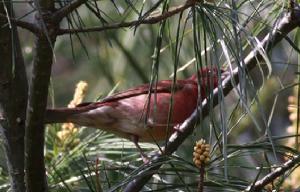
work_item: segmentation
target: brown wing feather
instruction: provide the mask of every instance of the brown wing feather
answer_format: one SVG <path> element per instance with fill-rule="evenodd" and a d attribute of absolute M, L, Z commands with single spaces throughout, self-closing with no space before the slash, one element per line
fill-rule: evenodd
<path fill-rule="evenodd" d="M 116 93 L 101 100 L 97 102 L 90 102 L 82 103 L 77 106 L 76 105 L 77 110 L 84 111 L 90 110 L 106 103 L 114 102 L 120 100 L 140 95 L 149 93 L 150 85 L 148 84 L 144 84 L 121 92 Z M 151 93 L 171 93 L 172 91 L 172 85 L 173 81 L 169 80 L 163 80 L 159 82 L 158 82 L 156 86 L 154 85 L 152 89 Z M 180 90 L 187 84 L 185 83 L 197 84 L 195 81 L 191 80 L 177 80 L 175 86 L 174 90 L 175 92 Z"/>
<path fill-rule="evenodd" d="M 148 84 L 144 84 L 131 89 L 129 89 L 125 91 L 117 93 L 111 96 L 105 98 L 100 101 L 99 103 L 111 102 L 127 98 L 149 93 L 150 85 Z M 162 80 L 164 81 L 160 81 L 157 85 L 153 85 L 151 92 L 152 93 L 171 93 L 172 89 L 172 83 L 174 83 L 170 80 Z M 177 80 L 175 86 L 175 92 L 182 89 L 186 83 L 187 81 L 191 83 L 196 83 L 196 82 L 189 80 Z"/>

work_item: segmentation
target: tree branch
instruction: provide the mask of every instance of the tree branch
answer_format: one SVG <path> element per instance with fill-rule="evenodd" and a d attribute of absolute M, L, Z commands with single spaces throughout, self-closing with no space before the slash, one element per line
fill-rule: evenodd
<path fill-rule="evenodd" d="M 30 87 L 29 97 L 27 111 L 26 129 L 25 136 L 25 144 L 26 154 L 25 158 L 26 178 L 27 191 L 47 191 L 47 182 L 45 173 L 44 154 L 44 126 L 43 121 L 45 110 L 47 104 L 48 88 L 51 70 L 52 60 L 53 55 L 51 46 L 50 46 L 47 38 L 40 38 L 40 37 L 36 40 L 35 47 L 36 53 L 35 53 L 32 76 Z"/>
<path fill-rule="evenodd" d="M 300 22 L 300 10 L 293 10 L 293 13 L 289 12 L 284 15 L 277 24 L 272 32 L 265 36 L 260 45 L 249 54 L 244 60 L 247 70 L 252 70 L 257 65 L 257 61 L 261 59 L 262 57 L 259 52 L 263 47 L 267 53 L 280 41 L 290 32 L 298 26 Z M 155 165 L 155 160 L 165 155 L 169 155 L 176 151 L 183 141 L 192 133 L 195 126 L 198 122 L 199 115 L 197 111 L 202 111 L 201 116 L 206 117 L 209 113 L 211 105 L 205 99 L 200 106 L 193 113 L 179 128 L 179 130 L 172 134 L 164 150 L 162 155 L 158 155 L 154 157 L 152 163 L 153 161 Z M 152 176 L 154 174 L 157 172 L 161 165 L 156 165 L 151 168 L 140 172 L 138 177 L 129 183 L 126 187 L 124 191 L 127 192 L 139 192 Z M 232 71 L 230 76 L 223 80 L 222 85 L 222 90 L 225 97 L 233 88 L 232 80 L 237 84 L 239 83 L 238 68 Z M 217 87 L 213 92 L 213 106 L 216 106 L 218 103 L 218 95 L 219 91 Z"/>
<path fill-rule="evenodd" d="M 28 88 L 25 67 L 20 44 L 17 29 L 14 23 L 11 23 L 11 29 L 8 25 L 0 29 L 0 56 L 1 60 L 0 81 L 0 133 L 3 138 L 8 170 L 10 177 L 10 186 L 13 191 L 18 192 L 25 192 L 24 173 L 24 132 L 25 128 L 24 124 L 26 111 L 27 93 Z M 10 3 L 7 2 L 0 5 L 0 14 L 5 13 L 4 6 L 9 10 L 7 14 L 13 17 L 13 10 Z M 6 24 L 6 18 L 0 18 L 0 27 Z"/>
<path fill-rule="evenodd" d="M 51 16 L 54 11 L 54 1 L 50 0 L 36 0 L 35 3 L 38 9 L 38 10 L 35 16 L 38 28 L 43 29 L 43 33 L 36 35 L 35 46 L 35 54 L 33 60 L 33 68 L 28 100 L 25 136 L 25 146 L 26 154 L 25 158 L 26 180 L 26 187 L 27 191 L 48 191 L 47 186 L 47 180 L 45 172 L 44 151 L 44 116 L 47 104 L 48 89 L 49 85 L 53 58 L 54 45 L 56 38 L 55 32 L 58 27 L 58 24 L 52 23 Z"/>
<path fill-rule="evenodd" d="M 57 33 L 57 35 L 71 34 L 75 33 L 84 32 L 97 32 L 114 29 L 124 28 L 129 27 L 133 27 L 137 26 L 141 24 L 153 24 L 158 23 L 189 8 L 192 6 L 194 6 L 196 2 L 192 1 L 188 1 L 184 4 L 176 7 L 162 14 L 160 14 L 155 16 L 151 16 L 143 20 L 136 20 L 129 22 L 125 22 L 112 24 L 104 26 L 95 27 L 79 29 L 59 29 Z"/>
<path fill-rule="evenodd" d="M 273 181 L 278 177 L 282 175 L 287 171 L 291 169 L 295 166 L 300 163 L 300 156 L 298 155 L 284 163 L 281 167 L 276 168 L 275 170 L 264 177 L 260 180 L 256 181 L 255 183 L 251 185 L 246 188 L 245 192 L 249 192 L 249 191 L 253 192 L 257 192 L 262 190 L 265 186 Z"/>
<path fill-rule="evenodd" d="M 9 18 L 9 22 L 10 22 L 15 25 L 24 29 L 26 29 L 35 34 L 38 34 L 40 31 L 40 29 L 34 24 L 30 22 L 27 22 L 19 20 L 15 18 L 10 17 L 8 18 L 8 16 L 4 14 L 0 13 L 0 17 L 1 19 L 5 19 L 8 20 Z M 1 26 L 5 25 L 9 25 L 8 21 L 7 23 L 5 23 L 1 24 Z"/>
<path fill-rule="evenodd" d="M 57 23 L 58 23 L 65 17 L 73 11 L 79 7 L 83 4 L 87 2 L 87 0 L 75 0 L 73 1 L 69 4 L 63 7 L 56 11 L 52 17 L 53 21 Z"/>

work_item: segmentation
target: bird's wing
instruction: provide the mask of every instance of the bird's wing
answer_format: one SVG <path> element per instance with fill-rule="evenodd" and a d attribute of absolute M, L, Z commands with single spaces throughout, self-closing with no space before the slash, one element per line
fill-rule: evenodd
<path fill-rule="evenodd" d="M 150 89 L 150 85 L 149 84 L 145 84 L 126 90 L 127 91 L 120 92 L 105 98 L 100 101 L 102 103 L 107 102 L 111 102 L 136 96 L 144 94 L 149 94 Z M 173 81 L 169 80 L 163 80 L 152 86 L 151 93 L 155 94 L 156 93 L 171 93 L 172 91 L 172 87 Z M 181 90 L 186 84 L 187 83 L 196 84 L 196 82 L 188 80 L 177 80 L 175 84 L 174 85 L 174 92 Z"/>
<path fill-rule="evenodd" d="M 90 107 L 109 102 L 112 102 L 140 95 L 145 94 L 149 94 L 150 86 L 149 84 L 144 84 L 139 86 L 120 92 L 116 93 L 101 100 L 97 102 L 93 102 L 83 103 L 80 104 L 76 107 L 84 107 L 88 106 Z M 152 86 L 151 93 L 171 93 L 172 91 L 172 87 L 173 81 L 169 80 L 162 80 L 164 81 L 160 81 Z M 174 85 L 174 92 L 181 90 L 188 83 L 197 85 L 198 84 L 194 81 L 188 80 L 177 80 L 175 84 Z"/>

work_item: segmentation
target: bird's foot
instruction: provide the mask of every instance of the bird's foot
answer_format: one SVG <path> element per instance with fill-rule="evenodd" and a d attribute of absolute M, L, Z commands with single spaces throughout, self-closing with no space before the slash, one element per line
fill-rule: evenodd
<path fill-rule="evenodd" d="M 150 163 L 151 159 L 146 155 L 145 154 L 141 154 L 141 159 L 142 157 L 143 162 L 145 165 Z"/>
<path fill-rule="evenodd" d="M 131 139 L 140 153 L 142 159 L 144 163 L 145 164 L 146 164 L 150 163 L 150 159 L 144 152 L 138 143 L 138 137 L 135 135 L 131 135 Z"/>

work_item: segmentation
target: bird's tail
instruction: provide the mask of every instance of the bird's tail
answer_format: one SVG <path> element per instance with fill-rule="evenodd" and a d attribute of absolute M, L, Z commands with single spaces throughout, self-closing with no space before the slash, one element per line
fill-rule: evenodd
<path fill-rule="evenodd" d="M 46 112 L 45 119 L 45 123 L 49 124 L 52 123 L 59 123 L 74 122 L 74 120 L 77 114 L 79 114 L 85 111 L 85 110 L 80 109 L 76 108 L 60 108 L 56 109 L 47 109 Z"/>

